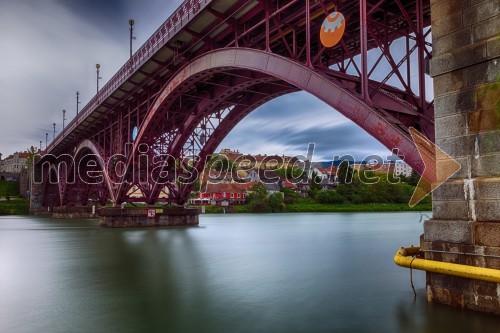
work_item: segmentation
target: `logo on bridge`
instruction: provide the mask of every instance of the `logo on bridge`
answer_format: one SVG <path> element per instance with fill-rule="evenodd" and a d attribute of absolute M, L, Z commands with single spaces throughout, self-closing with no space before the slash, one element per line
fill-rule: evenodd
<path fill-rule="evenodd" d="M 337 45 L 343 36 L 345 31 L 345 19 L 343 15 L 339 12 L 334 12 L 327 16 L 322 25 L 320 32 L 320 38 L 321 42 L 324 46 L 329 48 Z"/>

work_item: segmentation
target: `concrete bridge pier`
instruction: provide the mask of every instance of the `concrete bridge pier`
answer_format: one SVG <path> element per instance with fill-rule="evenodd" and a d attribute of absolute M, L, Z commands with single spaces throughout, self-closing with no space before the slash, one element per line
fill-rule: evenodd
<path fill-rule="evenodd" d="M 197 208 L 171 207 L 164 208 L 158 207 L 128 207 L 124 208 L 118 207 L 107 207 L 99 209 L 98 213 L 100 222 L 100 226 L 112 228 L 151 227 L 174 226 L 195 226 L 199 225 L 199 216 L 200 210 Z"/>
<path fill-rule="evenodd" d="M 66 206 L 54 207 L 52 210 L 52 218 L 59 219 L 86 219 L 97 218 L 97 207 L 92 205 L 90 206 Z"/>
<path fill-rule="evenodd" d="M 461 170 L 433 193 L 433 219 L 425 223 L 422 248 L 427 259 L 496 269 L 500 269 L 500 111 L 499 107 L 500 85 L 500 29 L 500 3 L 496 0 L 431 0 L 433 47 L 433 58 L 431 62 L 431 74 L 434 79 L 436 144 L 461 164 Z M 427 296 L 429 301 L 486 312 L 500 314 L 500 283 L 486 282 L 432 273 L 427 273 Z"/>

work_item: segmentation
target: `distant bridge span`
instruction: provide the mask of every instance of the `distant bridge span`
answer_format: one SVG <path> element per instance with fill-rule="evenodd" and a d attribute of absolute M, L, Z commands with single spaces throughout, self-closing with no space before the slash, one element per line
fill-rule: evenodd
<path fill-rule="evenodd" d="M 431 44 L 427 41 L 430 31 L 430 8 L 428 0 L 407 1 L 397 0 L 320 1 L 194 0 L 185 2 L 132 57 L 46 149 L 39 163 L 55 163 L 54 156 L 64 156 L 65 168 L 46 170 L 44 178 L 59 177 L 59 186 L 46 185 L 43 206 L 85 205 L 91 197 L 103 202 L 119 203 L 132 201 L 185 203 L 193 185 L 181 186 L 172 179 L 164 187 L 149 181 L 149 175 L 140 172 L 150 168 L 157 178 L 169 178 L 163 174 L 171 169 L 172 165 L 154 168 L 153 161 L 167 154 L 179 160 L 195 155 L 200 156 L 195 165 L 198 171 L 203 169 L 206 156 L 210 155 L 237 123 L 259 106 L 279 96 L 301 90 L 314 95 L 357 124 L 390 149 L 398 149 L 404 160 L 419 172 L 423 172 L 423 165 L 407 129 L 413 126 L 434 141 L 433 103 L 425 100 L 425 63 L 431 56 Z M 346 32 L 340 44 L 332 48 L 324 48 L 319 41 L 320 27 L 327 14 L 339 10 L 346 18 Z M 95 173 L 100 171 L 100 182 L 92 183 L 69 177 L 81 165 L 75 156 L 90 156 Z"/>

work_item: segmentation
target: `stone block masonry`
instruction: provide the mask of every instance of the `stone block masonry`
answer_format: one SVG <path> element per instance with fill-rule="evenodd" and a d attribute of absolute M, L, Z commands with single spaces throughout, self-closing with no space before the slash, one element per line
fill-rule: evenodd
<path fill-rule="evenodd" d="M 426 222 L 421 247 L 425 252 L 426 259 L 491 268 L 500 270 L 500 111 L 499 107 L 500 85 L 500 2 L 496 0 L 431 0 L 432 33 L 433 37 L 433 58 L 431 62 L 431 74 L 434 80 L 436 144 L 461 164 L 462 169 L 433 193 L 433 219 Z M 427 273 L 427 295 L 429 301 L 500 315 L 500 284 L 473 280 L 432 273 Z"/>
<path fill-rule="evenodd" d="M 199 209 L 195 208 L 173 207 L 166 208 L 154 207 L 129 207 L 123 208 L 117 207 L 115 208 L 107 207 L 98 209 L 99 220 L 102 227 L 117 228 L 146 227 L 179 226 L 195 226 L 199 225 Z"/>

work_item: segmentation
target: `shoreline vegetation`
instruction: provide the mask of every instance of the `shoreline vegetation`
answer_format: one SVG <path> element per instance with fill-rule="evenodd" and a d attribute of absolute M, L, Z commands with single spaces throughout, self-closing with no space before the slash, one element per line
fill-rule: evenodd
<path fill-rule="evenodd" d="M 20 198 L 16 198 L 14 199 L 6 200 L 2 199 L 0 202 L 0 216 L 11 215 L 28 215 L 29 213 L 29 201 L 26 199 Z"/>
<path fill-rule="evenodd" d="M 392 212 L 415 211 L 419 212 L 432 211 L 432 203 L 427 203 L 419 204 L 413 207 L 403 203 L 372 203 L 350 204 L 328 204 L 306 203 L 299 203 L 295 204 L 288 204 L 285 209 L 282 210 L 278 213 L 319 213 L 342 212 Z M 215 206 L 205 206 L 205 214 L 221 214 L 226 213 L 230 214 L 239 213 L 257 214 L 247 205 L 242 205 L 240 206 L 231 206 L 227 207 Z"/>
<path fill-rule="evenodd" d="M 0 216 L 5 215 L 28 215 L 29 211 L 29 202 L 27 199 L 19 197 L 19 181 L 8 181 L 2 180 L 0 183 Z"/>
<path fill-rule="evenodd" d="M 427 197 L 414 207 L 409 207 L 408 203 L 415 189 L 419 177 L 415 175 L 399 183 L 390 183 L 388 179 L 381 177 L 377 183 L 367 184 L 354 177 L 354 181 L 350 183 L 341 182 L 335 190 L 321 190 L 317 182 L 311 182 L 307 197 L 303 197 L 291 189 L 284 188 L 279 192 L 269 193 L 261 183 L 254 185 L 247 196 L 247 205 L 231 205 L 227 207 L 217 206 L 205 206 L 205 213 L 313 213 L 336 212 L 377 212 L 432 211 L 432 205 L 431 196 Z M 18 182 L 0 181 L 0 215 L 29 215 L 29 200 L 19 197 L 19 187 Z M 357 172 L 341 166 L 341 175 L 351 177 Z M 378 176 L 374 173 L 369 173 L 371 177 Z"/>
<path fill-rule="evenodd" d="M 369 204 L 365 203 L 359 204 L 328 204 L 306 203 L 298 203 L 296 204 L 289 204 L 279 213 L 319 213 L 342 212 L 392 212 L 415 211 L 432 211 L 432 204 L 428 203 L 420 204 L 410 208 L 408 204 L 400 203 L 377 203 Z M 29 203 L 27 199 L 16 199 L 18 198 L 7 201 L 0 201 L 0 216 L 29 215 Z M 252 211 L 248 205 L 242 205 L 240 206 L 231 206 L 227 207 L 215 206 L 205 206 L 205 213 L 208 214 L 260 214 Z"/>

